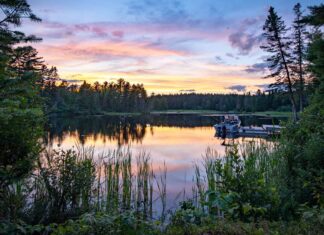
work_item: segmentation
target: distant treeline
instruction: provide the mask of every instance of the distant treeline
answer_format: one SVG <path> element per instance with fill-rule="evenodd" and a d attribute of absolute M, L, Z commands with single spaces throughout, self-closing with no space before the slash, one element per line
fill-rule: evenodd
<path fill-rule="evenodd" d="M 116 83 L 112 82 L 111 83 L 105 82 L 102 84 L 96 82 L 92 85 L 85 82 L 80 86 L 68 84 L 66 81 L 62 81 L 58 86 L 56 81 L 46 81 L 43 85 L 42 93 L 46 103 L 46 111 L 49 113 L 86 113 L 93 114 L 105 112 L 145 112 L 148 108 L 148 103 L 147 94 L 142 84 L 131 84 L 120 78 Z"/>
<path fill-rule="evenodd" d="M 276 93 L 274 94 L 267 94 L 259 92 L 259 93 L 255 95 L 248 94 L 185 94 L 163 95 L 158 95 L 150 97 L 150 104 L 153 110 L 172 110 L 176 109 L 197 110 L 205 110 L 228 111 L 240 111 L 244 112 L 267 111 L 271 110 L 276 111 L 291 111 L 289 97 L 285 94 Z"/>
<path fill-rule="evenodd" d="M 290 111 L 290 101 L 287 94 L 280 93 L 266 94 L 259 91 L 254 95 L 249 93 L 243 94 L 184 94 L 162 95 L 154 95 L 148 96 L 143 84 L 132 84 L 122 79 L 120 79 L 115 82 L 109 82 L 89 84 L 85 82 L 80 86 L 70 84 L 65 81 L 60 82 L 50 81 L 44 83 L 42 93 L 46 101 L 46 109 L 48 113 L 93 114 L 97 114 L 107 112 L 136 112 L 145 113 L 158 110 L 177 110 L 181 109 L 192 110 L 238 111 L 246 112 L 265 111 L 273 110 L 274 111 Z"/>

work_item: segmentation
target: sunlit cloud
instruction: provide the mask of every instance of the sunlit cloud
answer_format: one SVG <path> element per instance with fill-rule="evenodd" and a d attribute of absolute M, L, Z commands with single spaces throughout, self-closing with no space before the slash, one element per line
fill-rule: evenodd
<path fill-rule="evenodd" d="M 122 77 L 131 82 L 143 83 L 149 92 L 162 93 L 174 93 L 180 90 L 194 90 L 198 92 L 242 92 L 244 89 L 229 89 L 235 86 L 244 86 L 246 92 L 273 81 L 261 79 L 267 71 L 263 58 L 265 55 L 260 48 L 262 28 L 267 12 L 268 5 L 261 1 L 246 2 L 238 3 L 235 9 L 227 2 L 208 0 L 196 1 L 156 0 L 124 0 L 109 2 L 101 0 L 89 1 L 83 1 L 76 5 L 72 1 L 56 0 L 50 0 L 45 2 L 30 0 L 35 12 L 43 18 L 43 22 L 38 24 L 32 23 L 24 24 L 24 31 L 43 37 L 43 42 L 35 45 L 48 64 L 57 66 L 61 78 L 68 80 L 85 80 L 89 82 L 108 80 L 112 81 Z M 291 5 L 287 3 L 275 3 L 275 7 L 289 19 L 292 14 Z"/>

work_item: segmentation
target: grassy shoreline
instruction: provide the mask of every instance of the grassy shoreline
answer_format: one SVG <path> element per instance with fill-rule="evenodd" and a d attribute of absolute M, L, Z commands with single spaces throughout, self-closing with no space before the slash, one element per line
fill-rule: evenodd
<path fill-rule="evenodd" d="M 161 111 L 156 110 L 145 113 L 137 112 L 109 112 L 87 113 L 81 113 L 83 112 L 77 113 L 55 112 L 50 114 L 50 116 L 54 116 L 54 115 L 67 117 L 65 116 L 129 116 L 152 115 L 176 115 L 174 114 L 183 115 L 202 115 L 206 116 L 234 114 L 241 116 L 249 116 L 274 117 L 283 117 L 287 118 L 291 117 L 291 112 L 275 111 L 252 112 L 247 112 L 227 111 L 205 110 L 163 110 Z"/>
<path fill-rule="evenodd" d="M 291 116 L 291 112 L 272 111 L 254 112 L 244 112 L 230 111 L 224 112 L 226 111 L 205 110 L 166 110 L 164 111 L 151 111 L 150 114 L 187 114 L 206 115 L 210 115 L 235 114 L 243 116 L 246 115 L 264 116 L 279 117 L 289 117 Z"/>

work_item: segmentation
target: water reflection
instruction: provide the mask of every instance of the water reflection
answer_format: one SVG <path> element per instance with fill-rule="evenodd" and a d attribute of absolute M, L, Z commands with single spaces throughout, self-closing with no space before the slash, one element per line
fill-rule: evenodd
<path fill-rule="evenodd" d="M 45 141 L 50 146 L 54 148 L 58 146 L 65 149 L 74 147 L 77 142 L 86 146 L 95 146 L 95 153 L 101 153 L 124 146 L 130 146 L 134 156 L 138 153 L 144 150 L 149 153 L 152 161 L 154 171 L 157 175 L 165 162 L 167 168 L 167 190 L 168 204 L 171 206 L 175 204 L 179 192 L 186 192 L 190 194 L 192 187 L 192 181 L 194 173 L 194 164 L 201 162 L 204 153 L 207 147 L 211 147 L 219 152 L 220 155 L 224 154 L 226 146 L 222 145 L 223 139 L 215 137 L 215 132 L 213 125 L 220 121 L 221 117 L 217 116 L 179 115 L 153 115 L 151 116 L 140 116 L 130 117 L 110 116 L 67 118 L 51 118 L 48 127 L 48 135 Z M 278 123 L 278 120 L 265 119 L 261 119 L 257 117 L 241 117 L 242 125 L 260 125 L 265 124 Z M 226 139 L 226 145 L 251 141 L 251 138 Z"/>
<path fill-rule="evenodd" d="M 72 137 L 80 143 L 85 145 L 90 136 L 93 143 L 100 139 L 103 143 L 110 142 L 116 142 L 117 146 L 127 145 L 133 143 L 141 143 L 148 131 L 152 137 L 154 134 L 154 127 L 171 127 L 186 128 L 209 127 L 213 126 L 216 123 L 221 121 L 222 116 L 210 116 L 188 115 L 178 115 L 157 115 L 135 116 L 99 116 L 66 118 L 56 118 L 54 117 L 49 120 L 47 138 L 45 138 L 45 143 L 51 146 L 55 143 L 61 145 L 66 138 Z M 241 116 L 242 125 L 255 125 L 259 126 L 263 124 L 278 124 L 279 120 L 277 119 L 254 117 L 256 116 Z"/>

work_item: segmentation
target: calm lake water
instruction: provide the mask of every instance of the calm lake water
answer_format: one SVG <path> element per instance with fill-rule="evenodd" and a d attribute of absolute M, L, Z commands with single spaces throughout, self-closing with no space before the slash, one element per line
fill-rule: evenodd
<path fill-rule="evenodd" d="M 168 206 L 171 207 L 175 205 L 179 199 L 191 193 L 192 185 L 192 181 L 194 174 L 194 163 L 201 163 L 203 154 L 208 146 L 215 149 L 222 155 L 225 151 L 225 146 L 221 145 L 223 140 L 215 136 L 215 132 L 213 125 L 217 123 L 222 119 L 221 115 L 217 116 L 183 115 L 175 114 L 173 115 L 126 116 L 97 116 L 65 118 L 51 118 L 48 127 L 48 131 L 47 143 L 49 147 L 67 149 L 77 145 L 94 146 L 95 150 L 97 154 L 116 149 L 120 147 L 130 147 L 134 157 L 139 151 L 145 151 L 149 153 L 153 164 L 154 172 L 158 175 L 165 162 L 167 169 L 167 196 Z M 241 116 L 242 125 L 250 125 L 259 126 L 263 124 L 278 124 L 279 120 L 277 119 L 253 116 Z M 241 143 L 258 139 L 256 138 L 239 138 L 235 139 L 226 139 L 226 144 Z"/>

